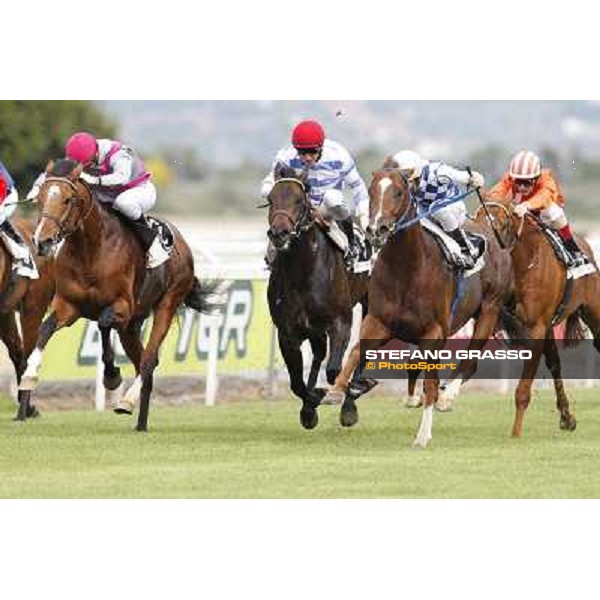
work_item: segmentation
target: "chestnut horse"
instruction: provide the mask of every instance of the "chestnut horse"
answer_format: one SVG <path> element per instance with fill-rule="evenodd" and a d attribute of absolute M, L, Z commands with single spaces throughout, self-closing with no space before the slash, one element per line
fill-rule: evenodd
<path fill-rule="evenodd" d="M 600 353 L 600 277 L 591 248 L 585 240 L 577 236 L 577 242 L 584 253 L 596 268 L 595 272 L 573 280 L 570 292 L 565 293 L 567 284 L 566 267 L 557 258 L 539 220 L 529 213 L 520 218 L 513 213 L 513 204 L 507 199 L 490 197 L 486 205 L 502 228 L 502 235 L 511 249 L 516 295 L 512 336 L 524 340 L 532 340 L 529 344 L 533 353 L 532 358 L 524 362 L 520 380 L 515 393 L 516 413 L 511 435 L 518 437 L 522 435 L 524 414 L 531 400 L 531 390 L 542 354 L 553 377 L 560 419 L 559 424 L 561 429 L 572 431 L 576 428 L 576 420 L 570 411 L 561 376 L 561 364 L 553 330 L 554 325 L 566 322 L 566 343 L 583 338 L 579 318 L 589 327 L 594 337 L 594 346 Z"/>
<path fill-rule="evenodd" d="M 496 328 L 503 307 L 513 293 L 512 286 L 510 254 L 500 248 L 489 226 L 470 225 L 469 229 L 484 235 L 487 240 L 486 262 L 482 269 L 462 281 L 462 292 L 458 293 L 459 282 L 454 271 L 446 262 L 437 241 L 423 228 L 417 218 L 417 209 L 410 184 L 397 169 L 385 167 L 374 173 L 369 189 L 370 201 L 370 232 L 384 242 L 374 266 L 368 291 L 369 299 L 368 313 L 362 323 L 360 340 L 371 340 L 383 345 L 394 338 L 418 345 L 421 350 L 435 350 L 443 348 L 446 340 L 472 318 L 476 319 L 473 337 L 468 349 L 480 349 Z M 359 394 L 348 383 L 351 375 L 360 365 L 360 348 L 356 344 L 335 383 L 334 392 L 345 396 L 340 415 L 342 425 L 350 426 L 356 423 L 358 416 L 355 401 Z M 421 423 L 414 442 L 415 446 L 426 447 L 432 436 L 433 407 L 438 397 L 439 380 L 435 370 L 425 375 L 424 388 L 425 395 Z M 476 361 L 470 361 L 461 366 L 464 381 L 476 370 Z"/>
<path fill-rule="evenodd" d="M 158 352 L 178 308 L 182 304 L 200 311 L 205 309 L 207 290 L 203 289 L 194 274 L 194 265 L 191 251 L 179 232 L 171 225 L 175 237 L 173 252 L 168 262 L 155 269 L 146 271 L 146 257 L 141 245 L 121 217 L 95 200 L 89 186 L 79 178 L 83 168 L 81 164 L 64 159 L 48 165 L 46 179 L 39 191 L 38 200 L 42 210 L 34 237 L 39 253 L 43 255 L 63 241 L 55 260 L 56 292 L 50 307 L 50 314 L 41 326 L 35 348 L 28 360 L 19 391 L 19 400 L 26 410 L 31 392 L 36 388 L 43 350 L 54 333 L 83 317 L 98 322 L 103 344 L 104 384 L 109 391 L 120 387 L 121 381 L 120 371 L 114 364 L 115 355 L 110 340 L 111 328 L 118 331 L 124 350 L 135 367 L 137 377 L 125 397 L 120 412 L 130 412 L 139 395 L 140 405 L 136 430 L 146 431 L 154 371 L 158 363 Z M 153 312 L 152 328 L 147 346 L 143 347 L 140 337 L 143 320 Z"/>
<path fill-rule="evenodd" d="M 322 228 L 326 226 L 308 198 L 306 174 L 298 179 L 295 170 L 279 164 L 275 170 L 275 184 L 268 197 L 268 234 L 277 252 L 271 271 L 268 287 L 268 299 L 271 317 L 277 328 L 280 349 L 288 370 L 292 392 L 303 401 L 300 418 L 302 426 L 310 430 L 319 423 L 316 408 L 325 394 L 324 390 L 315 387 L 321 363 L 325 357 L 329 338 L 329 358 L 326 368 L 327 381 L 332 384 L 340 371 L 343 357 L 350 339 L 353 306 L 360 301 L 366 315 L 368 274 L 348 274 L 341 251 L 335 247 Z M 303 378 L 303 360 L 300 346 L 304 340 L 309 340 L 314 355 L 307 383 Z"/>
<path fill-rule="evenodd" d="M 40 279 L 30 279 L 22 277 L 14 277 L 12 269 L 13 260 L 3 243 L 0 243 L 0 290 L 4 290 L 0 294 L 0 338 L 6 346 L 9 357 L 14 366 L 17 383 L 19 383 L 26 366 L 26 360 L 34 348 L 39 328 L 54 292 L 54 280 L 52 259 L 41 258 L 36 260 Z M 27 221 L 17 218 L 12 220 L 13 227 L 19 232 L 23 240 L 29 243 L 33 257 L 35 253 L 31 243 L 34 227 Z M 15 419 L 21 421 L 39 414 L 35 406 L 31 405 L 24 412 L 19 411 Z M 21 334 L 19 334 L 16 315 L 17 310 L 20 316 Z"/>

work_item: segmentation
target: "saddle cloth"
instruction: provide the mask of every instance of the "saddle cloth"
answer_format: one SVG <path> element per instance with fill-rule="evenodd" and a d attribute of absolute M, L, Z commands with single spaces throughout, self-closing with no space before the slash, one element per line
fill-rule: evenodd
<path fill-rule="evenodd" d="M 157 234 L 161 244 L 165 251 L 170 255 L 173 249 L 175 236 L 169 224 L 152 216 L 147 216 L 147 220 L 151 227 Z"/>
<path fill-rule="evenodd" d="M 425 218 L 420 221 L 423 227 L 436 241 L 441 249 L 445 259 L 451 268 L 456 270 L 457 258 L 462 256 L 462 251 L 458 243 L 445 233 L 442 228 L 430 219 Z M 471 242 L 477 250 L 477 257 L 473 268 L 464 271 L 463 276 L 467 278 L 480 271 L 485 264 L 485 254 L 487 247 L 487 241 L 483 235 L 477 234 L 464 230 Z"/>
<path fill-rule="evenodd" d="M 372 268 L 372 262 L 373 252 L 371 244 L 369 243 L 360 227 L 357 223 L 353 223 L 354 230 L 355 248 L 358 252 L 353 265 L 353 273 L 370 273 Z M 331 240 L 342 252 L 345 256 L 348 248 L 348 239 L 346 235 L 336 222 L 332 220 L 329 229 L 322 229 Z"/>

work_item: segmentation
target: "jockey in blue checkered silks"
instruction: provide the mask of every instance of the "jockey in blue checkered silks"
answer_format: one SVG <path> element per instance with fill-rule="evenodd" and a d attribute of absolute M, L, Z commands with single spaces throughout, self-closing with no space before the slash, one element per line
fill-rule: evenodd
<path fill-rule="evenodd" d="M 476 171 L 468 172 L 451 167 L 439 161 L 429 161 L 421 157 L 417 152 L 410 150 L 402 150 L 392 156 L 393 165 L 411 182 L 413 195 L 417 202 L 421 212 L 429 210 L 434 203 L 461 196 L 462 192 L 459 186 L 480 187 L 484 185 L 484 177 Z M 459 266 L 466 269 L 471 269 L 475 265 L 476 250 L 462 229 L 467 214 L 465 204 L 461 199 L 432 213 L 430 218 L 439 224 L 446 234 L 458 243 L 462 252 Z"/>
<path fill-rule="evenodd" d="M 276 165 L 283 164 L 295 170 L 299 174 L 307 171 L 309 188 L 308 195 L 313 205 L 326 220 L 334 227 L 338 223 L 348 239 L 348 246 L 345 257 L 347 266 L 351 268 L 355 252 L 355 245 L 353 223 L 355 219 L 364 233 L 369 221 L 369 200 L 368 191 L 351 155 L 341 144 L 326 137 L 323 127 L 316 121 L 307 120 L 297 124 L 292 133 L 292 144 L 278 152 L 270 172 L 262 182 L 261 196 L 266 199 L 275 182 L 274 173 Z M 271 262 L 272 252 L 268 251 L 267 262 Z"/>

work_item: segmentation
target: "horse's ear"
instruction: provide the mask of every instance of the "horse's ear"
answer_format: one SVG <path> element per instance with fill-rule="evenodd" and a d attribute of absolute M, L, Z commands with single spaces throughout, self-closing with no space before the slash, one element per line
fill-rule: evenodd
<path fill-rule="evenodd" d="M 274 170 L 274 176 L 275 180 L 281 179 L 281 178 L 285 176 L 286 165 L 282 162 L 278 162 L 275 167 Z"/>
<path fill-rule="evenodd" d="M 53 170 L 55 165 L 55 161 L 54 160 L 50 160 L 47 164 L 45 170 L 46 173 L 48 174 L 52 173 Z"/>
<path fill-rule="evenodd" d="M 68 178 L 74 181 L 78 180 L 82 172 L 84 167 L 82 163 L 79 163 L 71 173 Z"/>

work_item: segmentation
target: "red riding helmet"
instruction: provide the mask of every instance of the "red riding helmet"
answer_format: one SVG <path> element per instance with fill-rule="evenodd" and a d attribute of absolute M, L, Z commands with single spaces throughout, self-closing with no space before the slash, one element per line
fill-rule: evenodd
<path fill-rule="evenodd" d="M 89 133 L 85 132 L 78 132 L 71 136 L 66 143 L 65 148 L 65 153 L 67 158 L 73 160 L 83 163 L 88 163 L 93 160 L 97 152 L 97 142 L 95 137 Z"/>
<path fill-rule="evenodd" d="M 311 120 L 305 120 L 296 125 L 292 134 L 292 144 L 296 149 L 319 148 L 323 146 L 325 135 L 324 129 L 317 121 Z"/>

